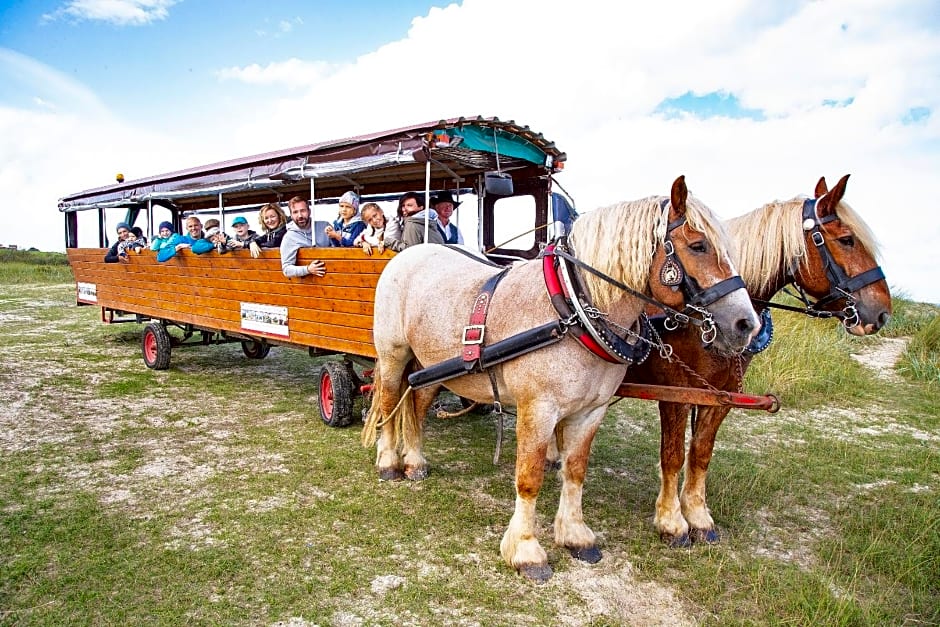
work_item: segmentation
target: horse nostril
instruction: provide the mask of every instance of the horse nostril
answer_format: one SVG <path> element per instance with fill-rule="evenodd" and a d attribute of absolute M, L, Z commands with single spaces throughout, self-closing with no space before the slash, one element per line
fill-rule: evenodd
<path fill-rule="evenodd" d="M 737 321 L 736 325 L 736 329 L 744 336 L 750 336 L 756 328 L 755 324 L 748 318 L 742 318 Z"/>
<path fill-rule="evenodd" d="M 890 320 L 891 316 L 888 312 L 884 311 L 878 317 L 876 326 L 876 330 L 881 328 L 887 325 Z"/>

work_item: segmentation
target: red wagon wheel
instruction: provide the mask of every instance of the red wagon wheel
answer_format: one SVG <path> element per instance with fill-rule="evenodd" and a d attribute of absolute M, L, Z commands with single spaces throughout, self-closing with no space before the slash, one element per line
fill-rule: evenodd
<path fill-rule="evenodd" d="M 324 364 L 321 368 L 319 378 L 318 402 L 321 418 L 326 425 L 333 427 L 344 427 L 350 425 L 353 421 L 353 406 L 356 390 L 356 381 L 350 367 L 343 363 L 330 361 Z"/>
<path fill-rule="evenodd" d="M 142 340 L 142 353 L 145 364 L 148 368 L 160 370 L 168 368 L 170 362 L 171 350 L 171 337 L 165 327 L 160 322 L 151 322 L 145 328 Z"/>

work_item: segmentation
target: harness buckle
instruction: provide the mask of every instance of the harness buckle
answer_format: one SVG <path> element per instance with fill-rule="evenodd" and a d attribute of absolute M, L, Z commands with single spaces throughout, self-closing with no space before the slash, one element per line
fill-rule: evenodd
<path fill-rule="evenodd" d="M 483 343 L 485 329 L 485 325 L 469 325 L 464 327 L 463 331 L 462 344 L 465 345 L 478 345 Z M 475 332 L 478 333 L 478 337 L 472 339 L 469 335 Z"/>
<path fill-rule="evenodd" d="M 820 231 L 813 231 L 811 235 L 814 244 L 818 247 L 824 246 L 824 239 Z"/>

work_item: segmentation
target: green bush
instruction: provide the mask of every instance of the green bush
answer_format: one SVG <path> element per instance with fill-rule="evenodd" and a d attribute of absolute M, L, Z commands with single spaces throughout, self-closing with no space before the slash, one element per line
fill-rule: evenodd
<path fill-rule="evenodd" d="M 52 284 L 72 282 L 74 278 L 65 253 L 4 249 L 0 249 L 0 282 L 10 284 L 19 284 L 42 283 Z"/>

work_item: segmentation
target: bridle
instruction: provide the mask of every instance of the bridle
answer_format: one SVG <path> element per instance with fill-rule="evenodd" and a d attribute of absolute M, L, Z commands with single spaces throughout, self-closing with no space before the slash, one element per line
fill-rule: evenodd
<path fill-rule="evenodd" d="M 565 238 L 561 238 L 541 253 L 545 256 L 554 256 L 560 260 L 564 260 L 596 276 L 635 297 L 663 311 L 667 316 L 665 326 L 667 330 L 675 330 L 681 324 L 691 323 L 701 328 L 701 337 L 703 344 L 709 345 L 717 338 L 717 327 L 714 322 L 713 315 L 705 308 L 733 291 L 746 288 L 743 279 L 738 275 L 727 278 L 706 289 L 702 289 L 698 283 L 685 269 L 675 250 L 671 235 L 673 231 L 687 223 L 684 216 L 668 224 L 662 244 L 666 258 L 660 271 L 659 279 L 662 284 L 675 290 L 681 289 L 685 300 L 685 307 L 681 312 L 655 299 L 633 289 L 621 282 L 577 259 Z M 661 203 L 661 208 L 665 212 L 670 200 L 664 199 Z"/>
<path fill-rule="evenodd" d="M 666 258 L 660 272 L 660 281 L 663 285 L 674 289 L 681 288 L 686 302 L 684 313 L 692 311 L 702 314 L 702 340 L 705 345 L 712 344 L 717 333 L 711 314 L 706 307 L 734 291 L 747 288 L 743 280 L 738 274 L 727 278 L 706 289 L 702 289 L 695 278 L 687 272 L 676 252 L 671 236 L 672 231 L 686 224 L 686 216 L 682 217 L 668 224 L 663 244 Z M 689 315 L 685 316 L 685 320 L 674 318 L 664 306 L 660 306 L 667 314 L 665 328 L 670 331 L 677 329 L 680 323 L 688 321 Z M 662 205 L 664 212 L 668 201 L 663 201 Z"/>
<path fill-rule="evenodd" d="M 809 235 L 820 257 L 821 262 L 829 282 L 829 290 L 827 294 L 814 302 L 810 301 L 802 288 L 797 284 L 791 268 L 787 273 L 787 282 L 792 283 L 798 294 L 786 291 L 805 305 L 804 309 L 756 300 L 754 302 L 778 308 L 801 312 L 814 317 L 824 318 L 833 317 L 839 318 L 843 326 L 848 329 L 857 326 L 860 322 L 853 293 L 880 280 L 884 280 L 885 276 L 880 266 L 876 266 L 853 277 L 849 277 L 842 266 L 838 264 L 826 244 L 821 228 L 823 224 L 839 219 L 835 212 L 820 219 L 816 212 L 817 199 L 806 199 L 803 204 L 802 215 L 802 227 Z M 845 304 L 841 311 L 828 311 L 821 308 L 841 299 L 845 299 Z"/>

